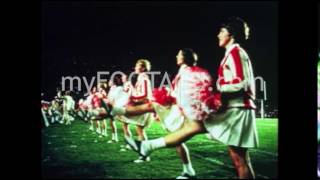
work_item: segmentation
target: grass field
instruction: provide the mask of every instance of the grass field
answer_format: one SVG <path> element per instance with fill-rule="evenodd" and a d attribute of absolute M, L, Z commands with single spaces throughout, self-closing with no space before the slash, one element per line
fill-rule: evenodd
<path fill-rule="evenodd" d="M 124 179 L 134 178 L 141 179 L 147 179 L 174 178 L 182 172 L 182 165 L 176 153 L 175 149 L 164 149 L 154 152 L 151 156 L 151 162 L 136 164 L 132 162 L 138 157 L 136 153 L 131 150 L 120 152 L 120 145 L 124 144 L 123 135 L 120 122 L 117 124 L 119 137 L 119 143 L 108 144 L 107 141 L 111 139 L 111 131 L 108 126 L 108 132 L 109 136 L 101 138 L 95 133 L 88 130 L 88 124 L 82 121 L 76 120 L 69 126 L 58 124 L 51 125 L 50 127 L 42 129 L 42 178 L 101 178 Z M 226 178 L 237 178 L 231 161 L 227 152 L 227 147 L 220 143 L 210 140 L 204 135 L 198 135 L 186 143 L 190 151 L 192 163 L 197 174 L 197 178 L 203 179 Z M 276 178 L 278 173 L 278 152 L 278 119 L 257 119 L 257 124 L 260 143 L 260 148 L 250 150 L 252 163 L 256 173 L 257 178 Z M 166 131 L 162 129 L 159 123 L 154 122 L 151 127 L 147 129 L 148 138 L 152 139 L 166 134 Z M 131 127 L 131 130 L 135 136 L 134 127 Z"/>

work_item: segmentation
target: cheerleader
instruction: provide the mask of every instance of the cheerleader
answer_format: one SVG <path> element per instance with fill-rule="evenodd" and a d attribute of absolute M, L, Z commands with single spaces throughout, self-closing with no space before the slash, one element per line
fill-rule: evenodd
<path fill-rule="evenodd" d="M 49 108 L 49 102 L 43 101 L 41 101 L 41 112 L 45 126 L 48 127 L 49 127 L 50 124 L 49 123 L 47 116 Z"/>
<path fill-rule="evenodd" d="M 74 120 L 74 118 L 71 114 L 74 109 L 75 103 L 73 99 L 70 95 L 71 94 L 70 91 L 66 91 L 64 96 L 63 99 L 63 120 L 66 125 L 70 125 L 72 123 L 70 122 Z"/>
<path fill-rule="evenodd" d="M 117 95 L 119 90 L 120 92 L 122 89 L 121 83 L 119 79 L 118 78 L 114 78 L 109 81 L 109 87 L 110 87 L 108 95 L 108 103 L 113 104 L 116 100 L 116 93 Z M 109 118 L 110 122 L 110 125 L 112 133 L 111 140 L 108 141 L 108 143 L 120 142 L 119 141 L 118 136 L 116 122 L 115 124 L 114 117 L 110 116 Z M 120 98 L 119 96 L 118 98 Z"/>
<path fill-rule="evenodd" d="M 61 107 L 60 106 L 57 100 L 55 99 L 53 100 L 52 100 L 50 108 L 52 113 L 52 122 L 59 122 L 61 120 L 62 116 L 60 112 Z"/>
<path fill-rule="evenodd" d="M 108 86 L 106 82 L 101 82 L 99 85 L 99 92 L 98 90 L 99 94 L 98 93 L 99 97 L 99 98 L 101 102 L 99 109 L 104 113 L 103 103 L 107 103 L 108 102 L 107 95 L 107 88 Z M 108 136 L 107 133 L 107 122 L 106 117 L 104 117 L 101 122 L 102 124 L 101 128 L 103 129 L 101 131 L 103 136 Z"/>
<path fill-rule="evenodd" d="M 130 97 L 132 90 L 132 85 L 130 81 L 127 81 L 127 77 L 124 73 L 122 76 L 118 75 L 114 76 L 113 83 L 111 84 L 113 84 L 108 94 L 108 99 L 110 104 L 117 107 L 122 107 L 126 106 L 129 102 Z M 122 122 L 122 126 L 125 138 L 126 137 L 131 137 L 132 135 L 129 128 L 129 124 L 133 121 L 124 116 L 115 116 L 110 120 L 116 119 Z M 125 149 L 123 145 L 122 144 L 120 151 L 126 151 L 126 149 L 130 149 L 130 146 L 128 145 L 127 144 Z"/>
<path fill-rule="evenodd" d="M 133 86 L 130 98 L 130 103 L 133 105 L 137 105 L 147 103 L 152 99 L 152 92 L 150 79 L 146 73 L 147 72 L 151 70 L 151 65 L 149 61 L 145 59 L 140 59 L 136 62 L 135 67 L 135 72 L 138 76 L 137 75 L 137 80 L 134 86 Z M 131 115 L 130 120 L 134 120 L 130 123 L 136 125 L 136 130 L 138 137 L 139 140 L 144 141 L 142 140 L 147 140 L 147 136 L 144 130 L 144 128 L 148 126 L 150 123 L 153 114 L 151 113 L 147 113 L 140 115 L 136 116 L 132 116 Z M 138 163 L 149 161 L 150 161 L 150 157 L 146 156 L 141 156 L 136 160 L 133 162 Z"/>
<path fill-rule="evenodd" d="M 87 119 L 89 119 L 90 123 L 89 129 L 90 131 L 94 131 L 94 124 L 92 119 L 91 118 L 92 105 L 92 101 L 93 97 L 96 92 L 96 87 L 92 87 L 92 88 L 89 95 L 87 97 L 84 103 L 87 107 L 87 113 L 88 111 L 86 118 Z"/>
<path fill-rule="evenodd" d="M 91 109 L 89 112 L 92 121 L 93 119 L 96 123 L 96 132 L 101 135 L 106 137 L 107 135 L 107 129 L 106 120 L 107 114 L 106 110 L 102 107 L 103 103 L 106 103 L 107 101 L 107 96 L 106 92 L 107 84 L 105 83 L 99 83 L 97 93 L 94 89 L 94 92 L 92 96 L 91 105 Z"/>
<path fill-rule="evenodd" d="M 128 75 L 123 74 L 121 80 L 122 78 L 123 88 L 123 95 L 121 95 L 121 96 L 122 101 L 117 101 L 121 104 L 120 105 L 116 105 L 117 107 L 120 106 L 127 105 L 129 101 L 129 98 L 131 94 L 133 87 L 130 81 L 128 81 L 127 76 Z M 130 123 L 130 119 L 129 119 L 124 116 L 118 116 L 121 122 L 122 120 L 123 124 L 123 128 L 124 136 L 127 137 L 131 138 L 132 136 L 130 129 L 128 125 Z M 131 149 L 129 145 L 126 146 L 127 149 Z"/>
<path fill-rule="evenodd" d="M 152 97 L 151 83 L 148 76 L 146 72 L 150 71 L 151 67 L 151 65 L 149 61 L 145 59 L 141 59 L 136 62 L 135 69 L 135 74 L 137 74 L 137 80 L 134 86 L 133 85 L 130 89 L 129 104 L 133 105 L 137 105 L 146 103 L 150 101 Z M 147 136 L 144 130 L 144 128 L 148 126 L 150 123 L 153 114 L 149 113 L 145 113 L 147 114 L 140 114 L 136 116 L 131 116 L 129 120 L 129 118 L 123 118 L 121 119 L 125 119 L 126 123 L 130 123 L 131 124 L 136 125 L 136 131 L 139 139 L 142 140 L 146 140 Z M 150 161 L 150 157 L 146 156 L 147 157 L 140 156 L 137 160 L 133 161 L 136 163 L 140 163 L 143 162 Z M 124 108 L 124 106 L 120 106 L 119 108 Z M 114 116 L 118 114 L 110 114 Z"/>
<path fill-rule="evenodd" d="M 249 38 L 249 28 L 246 22 L 239 18 L 232 17 L 224 24 L 223 24 L 218 35 L 219 42 L 219 46 L 226 49 L 225 56 L 221 62 L 218 71 L 217 89 L 221 94 L 222 103 L 224 107 L 223 112 L 215 114 L 204 123 L 206 129 L 212 137 L 229 146 L 229 153 L 232 160 L 237 171 L 239 178 L 254 178 L 255 176 L 250 160 L 248 148 L 254 148 L 258 147 L 258 139 L 255 121 L 255 109 L 256 107 L 254 103 L 255 97 L 255 83 L 251 61 L 247 53 L 239 44 L 240 43 Z"/>
<path fill-rule="evenodd" d="M 92 88 L 89 95 L 86 99 L 85 104 L 87 107 L 88 108 L 87 113 L 87 117 L 90 121 L 90 123 L 89 130 L 94 131 L 99 134 L 102 134 L 103 136 L 107 136 L 106 131 L 102 132 L 100 121 L 103 118 L 100 116 L 104 116 L 103 113 L 104 112 L 100 109 L 101 105 L 101 102 L 99 93 L 97 89 L 97 87 L 92 87 Z M 95 128 L 94 127 L 96 127 L 96 131 Z"/>

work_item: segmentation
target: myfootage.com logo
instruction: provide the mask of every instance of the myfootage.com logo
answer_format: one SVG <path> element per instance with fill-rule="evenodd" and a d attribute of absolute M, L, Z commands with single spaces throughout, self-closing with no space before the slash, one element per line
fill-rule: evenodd
<path fill-rule="evenodd" d="M 121 71 L 112 72 L 111 76 L 109 71 L 98 71 L 96 76 L 92 77 L 89 81 L 86 77 L 82 76 L 83 77 L 75 76 L 63 76 L 61 80 L 62 90 L 65 91 L 68 83 L 69 83 L 69 90 L 73 92 L 76 86 L 78 91 L 82 91 L 82 89 L 86 89 L 85 96 L 89 95 L 90 91 L 94 86 L 95 79 L 96 81 L 97 79 L 96 84 L 97 87 L 99 83 L 109 81 L 113 82 L 115 77 L 119 75 L 127 77 L 127 75 Z M 146 72 L 144 73 L 150 76 L 151 87 L 153 90 L 154 86 L 155 76 L 162 76 L 161 78 L 161 82 L 159 87 L 168 87 L 172 90 L 172 86 L 171 81 L 167 72 L 162 73 L 159 71 L 149 71 L 151 72 Z M 236 78 L 237 82 L 235 86 L 233 87 L 238 88 L 242 88 L 246 91 L 251 83 L 246 80 L 242 80 L 238 78 L 239 79 Z M 259 88 L 260 92 L 265 90 L 264 81 L 262 77 L 261 76 L 257 76 L 252 80 L 250 80 L 255 82 L 254 84 L 258 83 L 260 84 Z M 133 72 L 128 75 L 127 81 L 132 82 L 132 78 L 138 73 Z M 225 80 L 223 78 L 219 78 L 216 82 L 216 87 L 221 88 L 221 82 Z M 105 79 L 101 77 L 106 75 L 110 75 L 110 79 Z M 212 91 L 211 87 L 207 90 Z"/>

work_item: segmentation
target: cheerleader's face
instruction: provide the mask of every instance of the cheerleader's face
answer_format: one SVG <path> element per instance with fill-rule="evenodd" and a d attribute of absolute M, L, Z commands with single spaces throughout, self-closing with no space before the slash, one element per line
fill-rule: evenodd
<path fill-rule="evenodd" d="M 127 80 L 127 76 L 125 75 L 123 75 L 121 76 L 122 82 L 126 82 Z"/>
<path fill-rule="evenodd" d="M 92 90 L 92 94 L 96 93 L 97 90 L 96 87 L 93 87 Z"/>
<path fill-rule="evenodd" d="M 217 37 L 218 37 L 219 42 L 219 46 L 222 47 L 226 47 L 228 45 L 232 38 L 231 34 L 230 34 L 226 28 L 221 28 L 219 33 Z"/>
<path fill-rule="evenodd" d="M 183 64 L 184 62 L 184 58 L 181 50 L 180 50 L 177 55 L 176 57 L 177 61 L 177 65 L 179 66 Z"/>
<path fill-rule="evenodd" d="M 113 86 L 113 82 L 110 80 L 108 83 L 109 87 Z"/>
<path fill-rule="evenodd" d="M 145 69 L 141 63 L 136 63 L 135 68 L 135 73 L 140 73 L 144 71 Z"/>

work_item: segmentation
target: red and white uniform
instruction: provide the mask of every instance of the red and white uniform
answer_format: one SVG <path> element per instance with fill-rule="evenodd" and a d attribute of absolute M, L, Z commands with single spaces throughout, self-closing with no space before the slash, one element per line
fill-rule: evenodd
<path fill-rule="evenodd" d="M 147 74 L 145 73 L 140 73 L 138 76 L 137 81 L 134 87 L 131 88 L 131 93 L 132 94 L 129 94 L 130 99 L 129 103 L 133 103 L 134 104 L 138 102 L 141 102 L 146 103 L 146 101 L 150 101 L 152 98 L 152 94 L 151 83 Z M 130 118 L 125 117 L 124 123 L 125 122 L 131 124 L 142 126 L 148 126 L 150 123 L 153 116 L 153 114 L 151 113 L 146 113 L 142 115 L 132 116 L 130 116 Z M 126 98 L 125 99 L 124 97 L 122 102 L 125 102 Z M 129 89 L 128 93 L 129 93 L 130 89 Z M 130 87 L 130 86 L 131 85 L 127 86 Z"/>
<path fill-rule="evenodd" d="M 221 95 L 223 106 L 227 107 L 224 110 L 214 114 L 204 121 L 204 125 L 209 135 L 210 138 L 220 141 L 226 145 L 247 148 L 255 148 L 259 146 L 259 140 L 256 126 L 255 113 L 255 106 L 254 102 L 255 96 L 255 85 L 251 62 L 246 52 L 237 44 L 233 44 L 229 47 L 227 47 L 225 56 L 220 65 L 218 72 L 217 88 Z"/>
<path fill-rule="evenodd" d="M 102 102 L 100 101 L 105 101 L 103 102 L 108 103 L 107 96 L 107 94 L 105 90 L 101 89 L 99 91 L 94 93 L 95 94 L 91 94 L 88 96 L 86 101 L 85 104 L 86 105 L 90 108 L 94 109 L 101 108 L 102 106 Z"/>
<path fill-rule="evenodd" d="M 219 92 L 224 93 L 232 93 L 242 91 L 246 92 L 241 96 L 234 98 L 228 100 L 227 107 L 233 107 L 256 108 L 254 103 L 255 95 L 255 84 L 251 62 L 249 57 L 245 51 L 237 44 L 234 44 L 228 47 L 226 51 L 225 56 L 220 65 L 218 71 L 218 75 L 217 88 Z"/>
<path fill-rule="evenodd" d="M 144 99 L 151 100 L 152 96 L 152 92 L 150 79 L 146 73 L 140 73 L 138 76 L 137 81 L 134 87 L 133 89 L 132 87 L 131 99 L 133 102 L 138 101 Z"/>

